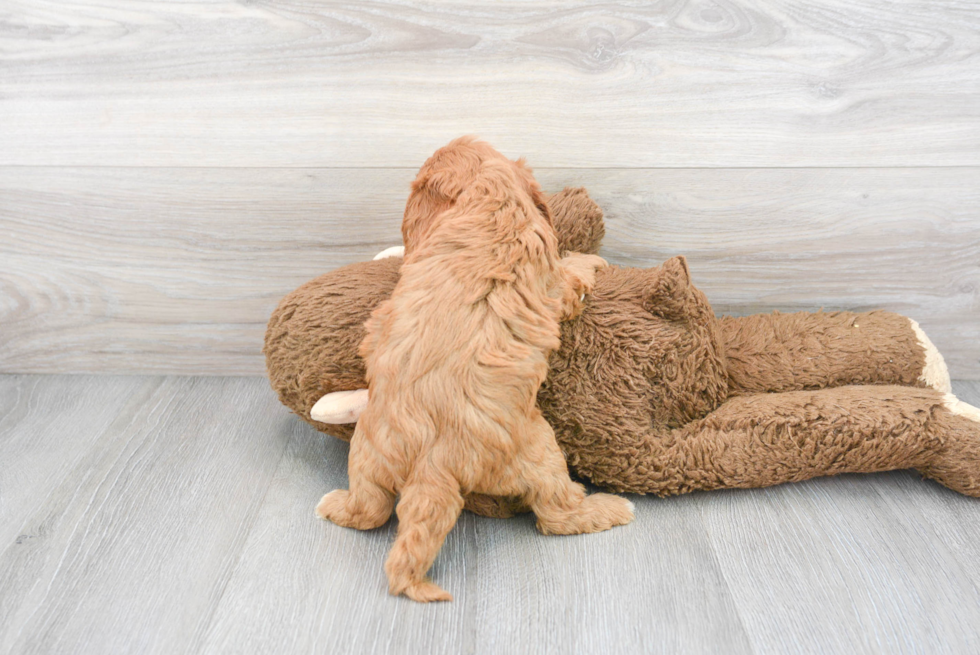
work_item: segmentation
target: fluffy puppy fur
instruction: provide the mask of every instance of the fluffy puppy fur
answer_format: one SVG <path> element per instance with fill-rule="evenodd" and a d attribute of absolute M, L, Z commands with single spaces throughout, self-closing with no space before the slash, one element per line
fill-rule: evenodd
<path fill-rule="evenodd" d="M 435 218 L 454 205 L 461 193 L 470 186 L 482 170 L 484 163 L 488 161 L 509 161 L 493 147 L 471 136 L 466 136 L 455 140 L 432 155 L 423 165 L 411 186 L 411 193 L 406 205 L 402 226 L 403 243 L 407 257 L 438 223 Z M 532 196 L 538 211 L 552 224 L 551 214 L 541 192 L 522 159 L 513 164 L 525 172 L 534 186 Z"/>
<path fill-rule="evenodd" d="M 556 235 L 541 190 L 523 161 L 511 162 L 484 143 L 463 137 L 436 152 L 421 169 L 407 205 L 403 229 L 406 251 L 400 279 L 391 297 L 370 316 L 360 354 L 365 359 L 370 398 L 351 439 L 349 461 L 350 490 L 335 490 L 321 499 L 316 514 L 337 524 L 360 529 L 373 529 L 388 521 L 397 500 L 398 534 L 386 564 L 390 592 L 420 601 L 451 600 L 451 595 L 425 577 L 462 508 L 464 493 L 521 497 L 536 514 L 538 528 L 547 535 L 601 531 L 633 520 L 632 503 L 610 494 L 585 495 L 583 486 L 572 481 L 552 429 L 535 405 L 537 392 L 547 373 L 549 352 L 559 347 L 559 321 L 580 311 L 580 295 L 591 290 L 596 268 L 606 265 L 600 257 L 574 254 L 559 261 Z"/>

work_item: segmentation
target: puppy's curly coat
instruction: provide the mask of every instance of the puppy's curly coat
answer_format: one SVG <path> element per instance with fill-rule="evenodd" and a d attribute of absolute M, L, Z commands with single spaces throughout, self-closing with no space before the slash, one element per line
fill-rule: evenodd
<path fill-rule="evenodd" d="M 538 517 L 538 528 L 547 535 L 601 531 L 633 520 L 632 503 L 610 494 L 585 495 L 583 486 L 572 481 L 552 429 L 535 405 L 537 392 L 548 371 L 548 354 L 559 347 L 559 321 L 576 316 L 581 309 L 581 295 L 592 290 L 596 268 L 606 265 L 598 256 L 571 254 L 560 260 L 555 230 L 541 190 L 523 161 L 510 161 L 487 144 L 465 136 L 437 151 L 421 169 L 406 207 L 403 230 L 406 253 L 399 281 L 390 299 L 372 313 L 360 352 L 366 363 L 370 397 L 352 438 L 349 456 L 350 490 L 337 490 L 324 496 L 316 509 L 319 516 L 344 526 L 370 530 L 388 521 L 398 495 L 399 532 L 386 564 L 390 592 L 420 601 L 451 600 L 451 595 L 425 577 L 463 506 L 463 494 L 477 493 L 522 498 Z"/>

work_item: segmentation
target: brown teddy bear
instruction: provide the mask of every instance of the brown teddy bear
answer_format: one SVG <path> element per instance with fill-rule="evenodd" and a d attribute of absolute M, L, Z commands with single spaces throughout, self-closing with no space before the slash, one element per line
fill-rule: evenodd
<path fill-rule="evenodd" d="M 846 472 L 868 472 L 913 468 L 960 493 L 980 497 L 980 410 L 954 398 L 943 358 L 913 320 L 885 311 L 778 314 L 716 318 L 704 294 L 693 286 L 683 256 L 651 269 L 612 267 L 598 271 L 594 292 L 578 319 L 563 323 L 561 348 L 551 356 L 549 377 L 539 391 L 538 404 L 551 424 L 573 472 L 612 491 L 666 495 L 726 487 L 758 487 Z M 286 296 L 270 318 L 264 345 L 269 377 L 282 402 L 320 431 L 348 441 L 366 396 L 365 369 L 357 353 L 369 313 L 390 294 L 399 277 L 399 256 L 346 266 L 314 279 Z M 563 251 L 595 253 L 604 232 L 601 211 L 582 189 L 567 189 L 548 198 Z M 507 516 L 524 509 L 518 499 L 470 496 L 466 507 L 484 515 Z"/>

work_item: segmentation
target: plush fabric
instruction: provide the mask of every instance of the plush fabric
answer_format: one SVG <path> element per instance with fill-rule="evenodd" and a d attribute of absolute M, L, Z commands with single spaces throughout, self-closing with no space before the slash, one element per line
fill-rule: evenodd
<path fill-rule="evenodd" d="M 693 285 L 686 261 L 679 256 L 650 269 L 611 267 L 598 272 L 595 289 L 579 318 L 562 324 L 562 346 L 550 359 L 550 372 L 538 395 L 538 403 L 552 427 L 573 472 L 613 491 L 666 495 L 726 487 L 759 487 L 831 474 L 913 468 L 961 493 L 980 497 L 980 412 L 948 395 L 948 374 L 941 382 L 924 375 L 928 349 L 907 318 L 888 312 L 820 312 L 716 318 L 705 295 Z M 326 393 L 365 388 L 364 367 L 356 352 L 369 314 L 395 288 L 401 259 L 394 258 L 345 266 L 313 280 L 285 297 L 270 320 L 265 345 L 270 381 L 283 403 L 322 432 L 349 440 L 354 425 L 328 425 L 310 419 L 310 408 Z M 563 249 L 596 253 L 603 232 L 601 211 L 582 189 L 571 189 L 549 198 Z M 485 515 L 506 516 L 523 509 L 518 499 L 470 497 L 466 507 Z"/>

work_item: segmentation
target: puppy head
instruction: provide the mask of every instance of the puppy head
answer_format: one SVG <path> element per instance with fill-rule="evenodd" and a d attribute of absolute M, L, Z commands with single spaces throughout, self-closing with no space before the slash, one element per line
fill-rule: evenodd
<path fill-rule="evenodd" d="M 521 185 L 547 220 L 552 223 L 551 215 L 540 188 L 523 159 L 513 163 L 490 145 L 471 136 L 464 136 L 453 141 L 438 150 L 424 163 L 412 184 L 410 197 L 407 202 L 402 225 L 403 242 L 406 254 L 410 253 L 436 223 L 435 218 L 455 205 L 457 200 L 484 172 L 485 164 L 489 162 L 506 162 L 515 169 Z"/>

